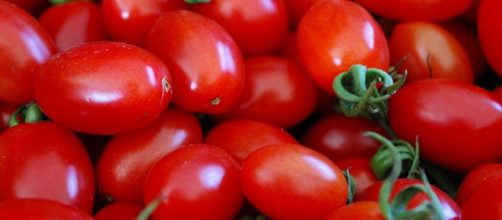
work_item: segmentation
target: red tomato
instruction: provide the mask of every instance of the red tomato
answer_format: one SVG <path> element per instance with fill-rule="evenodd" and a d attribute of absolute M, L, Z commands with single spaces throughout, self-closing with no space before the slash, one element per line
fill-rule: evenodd
<path fill-rule="evenodd" d="M 224 149 L 239 163 L 240 163 L 250 154 L 256 150 L 271 144 L 286 143 L 296 144 L 298 142 L 289 133 L 278 127 L 260 122 L 249 120 L 236 120 L 232 121 L 224 122 L 210 129 L 205 139 L 205 143 L 214 145 Z"/>
<path fill-rule="evenodd" d="M 452 198 L 438 188 L 434 186 L 432 186 L 433 191 L 437 196 L 441 205 L 442 209 L 443 216 L 447 219 L 454 219 L 459 220 L 461 216 L 461 210 Z M 359 199 L 359 201 L 378 201 L 379 195 L 380 190 L 383 182 L 378 182 L 366 189 L 362 196 Z M 412 179 L 398 179 L 394 184 L 393 188 L 391 193 L 390 200 L 393 199 L 396 194 L 401 191 L 407 187 L 421 182 L 420 180 Z M 430 200 L 425 193 L 419 193 L 413 197 L 407 207 L 409 209 L 415 208 L 423 202 Z"/>
<path fill-rule="evenodd" d="M 492 219 L 502 219 L 502 188 L 500 187 L 502 184 L 502 177 L 498 175 L 498 177 L 487 180 L 482 183 L 472 191 L 462 204 L 462 219 L 465 220 Z"/>
<path fill-rule="evenodd" d="M 502 76 L 502 45 L 500 42 L 500 36 L 502 36 L 502 1 L 498 0 L 480 0 L 480 4 L 478 10 L 477 29 L 481 47 L 487 60 L 490 65 L 501 78 Z"/>
<path fill-rule="evenodd" d="M 358 156 L 370 158 L 378 149 L 380 147 L 380 143 L 371 138 L 364 135 L 365 132 L 372 131 L 382 134 L 386 132 L 377 124 L 361 118 L 349 117 L 342 115 L 330 115 L 316 121 L 311 125 L 307 129 L 302 135 L 301 139 L 301 143 L 323 154 L 333 160 L 349 157 Z"/>
<path fill-rule="evenodd" d="M 114 203 L 106 206 L 97 212 L 94 217 L 94 220 L 136 220 L 141 211 L 144 209 L 144 205 L 140 204 L 132 203 L 122 203 L 118 202 L 120 203 Z"/>
<path fill-rule="evenodd" d="M 264 1 L 250 0 L 213 0 L 208 3 L 203 3 L 193 4 L 192 10 L 196 12 L 215 20 L 225 28 L 237 43 L 243 54 L 249 55 L 268 54 L 278 50 L 282 46 L 286 39 L 288 34 L 288 18 L 286 8 L 282 0 L 268 0 Z"/>
<path fill-rule="evenodd" d="M 47 200 L 33 199 L 16 199 L 14 200 L 9 200 L 0 202 L 0 219 L 10 219 L 41 220 L 69 219 L 76 220 L 92 220 L 93 218 L 86 213 L 74 207 L 65 205 L 61 203 L 56 202 Z"/>
<path fill-rule="evenodd" d="M 87 42 L 105 40 L 106 36 L 101 16 L 100 8 L 95 3 L 84 1 L 77 1 L 54 6 L 44 11 L 39 19 L 40 24 L 44 27 L 55 42 L 59 50 L 64 50 L 77 45 Z"/>
<path fill-rule="evenodd" d="M 5 1 L 10 2 L 16 4 L 17 6 L 22 8 L 30 13 L 35 15 L 39 13 L 43 10 L 48 6 L 49 6 L 49 0 L 7 0 Z"/>
<path fill-rule="evenodd" d="M 187 145 L 167 155 L 154 166 L 150 172 L 145 182 L 144 190 L 144 201 L 147 205 L 154 199 L 161 197 L 162 201 L 153 214 L 153 217 L 157 219 L 183 219 L 187 220 L 196 219 L 206 219 L 211 220 L 232 219 L 237 213 L 243 202 L 243 197 L 239 180 L 239 176 L 240 168 L 236 161 L 222 149 L 211 145 L 200 144 L 196 145 Z"/>
<path fill-rule="evenodd" d="M 90 213 L 93 207 L 95 188 L 94 178 L 92 165 L 88 155 L 80 141 L 72 132 L 52 122 L 41 122 L 34 124 L 20 124 L 4 131 L 0 136 L 0 177 L 0 201 L 12 198 L 26 198 L 47 199 L 78 207 L 82 210 Z"/>
<path fill-rule="evenodd" d="M 304 16 L 299 25 L 297 35 L 298 39 L 298 49 L 301 62 L 315 82 L 323 89 L 333 95 L 332 82 L 337 75 L 348 70 L 353 64 L 361 64 L 366 66 L 387 69 L 389 64 L 389 56 L 387 43 L 384 35 L 379 26 L 368 12 L 360 6 L 350 1 L 340 0 L 328 0 L 314 5 Z"/>
<path fill-rule="evenodd" d="M 407 83 L 428 78 L 440 78 L 453 79 L 461 81 L 470 82 L 474 82 L 474 75 L 472 66 L 470 62 L 469 57 L 464 49 L 456 39 L 442 27 L 436 24 L 428 22 L 406 22 L 397 24 L 391 35 L 389 42 L 389 46 L 392 65 L 398 65 L 406 56 L 407 59 L 399 69 L 399 73 L 408 72 Z"/>
<path fill-rule="evenodd" d="M 16 111 L 17 107 L 17 106 L 9 104 L 0 104 L 0 132 L 8 128 L 9 126 L 9 121 L 12 114 Z"/>
<path fill-rule="evenodd" d="M 313 110 L 316 104 L 317 94 L 317 88 L 300 66 L 296 63 L 285 58 L 269 56 L 258 56 L 245 60 L 246 73 L 245 88 L 237 104 L 227 112 L 221 115 L 218 115 L 218 119 L 247 119 L 260 121 L 281 127 L 288 128 L 298 124 L 306 118 Z"/>
<path fill-rule="evenodd" d="M 479 186 L 484 182 L 494 178 L 502 177 L 502 163 L 488 163 L 490 164 L 485 164 L 477 167 L 471 171 L 469 173 L 463 180 L 458 190 L 456 200 L 460 206 L 463 206 L 464 201 L 466 201 L 472 192 Z"/>
<path fill-rule="evenodd" d="M 461 14 L 469 8 L 473 0 L 396 0 L 388 0 L 384 1 L 376 0 L 355 0 L 369 10 L 381 16 L 395 20 L 399 20 L 414 21 L 419 20 L 436 21 L 449 19 Z"/>
<path fill-rule="evenodd" d="M 378 203 L 374 201 L 359 201 L 337 209 L 324 220 L 383 220 L 385 219 L 382 214 L 379 207 Z"/>
<path fill-rule="evenodd" d="M 345 204 L 347 199 L 347 184 L 340 169 L 330 160 L 317 152 L 308 148 L 293 144 L 274 144 L 262 148 L 249 155 L 242 163 L 241 182 L 245 196 L 251 203 L 265 215 L 273 219 L 321 219 L 329 214 L 333 210 Z"/>
<path fill-rule="evenodd" d="M 50 37 L 39 23 L 30 15 L 23 10 L 10 3 L 4 1 L 0 1 L 0 26 L 2 30 L 0 32 L 0 70 L 0 102 L 16 104 L 25 104 L 33 99 L 33 75 L 46 60 L 56 52 L 56 48 Z"/>
<path fill-rule="evenodd" d="M 453 81 L 436 79 L 434 80 L 424 80 L 410 84 L 400 90 L 390 99 L 388 115 L 392 129 L 396 132 L 397 136 L 412 143 L 419 138 L 421 156 L 430 161 L 451 170 L 459 172 L 466 172 L 481 164 L 502 159 L 502 136 L 500 132 L 502 128 L 502 107 L 490 92 L 470 84 Z"/>
<path fill-rule="evenodd" d="M 371 165 L 371 162 L 369 158 L 357 157 L 346 157 L 346 158 L 335 160 L 335 164 L 342 170 L 349 170 L 351 176 L 354 178 L 356 190 L 355 195 L 355 199 L 362 196 L 363 192 L 370 186 L 379 181 L 373 172 Z"/>
<path fill-rule="evenodd" d="M 502 85 L 501 85 L 497 87 L 493 90 L 494 95 L 498 98 L 500 104 L 501 103 L 502 105 Z"/>
<path fill-rule="evenodd" d="M 292 26 L 294 30 L 295 29 L 301 19 L 308 10 L 311 7 L 315 4 L 319 2 L 321 2 L 321 0 L 284 0 L 288 13 L 288 14 L 290 21 L 290 26 Z"/>
<path fill-rule="evenodd" d="M 141 46 L 145 44 L 146 37 L 158 17 L 166 12 L 181 9 L 187 8 L 187 5 L 181 0 L 103 0 L 101 6 L 102 13 L 107 32 L 114 40 L 134 44 Z"/>
<path fill-rule="evenodd" d="M 80 132 L 96 134 L 114 134 L 128 131 L 142 127 L 151 122 L 162 113 L 170 101 L 172 92 L 169 73 L 165 65 L 155 56 L 140 48 L 131 45 L 115 42 L 94 42 L 71 48 L 51 58 L 35 76 L 34 90 L 36 102 L 40 105 L 43 112 L 51 119 L 69 128 Z"/>
<path fill-rule="evenodd" d="M 112 137 L 101 154 L 96 167 L 96 175 L 98 182 L 100 192 L 106 199 L 110 201 L 142 202 L 143 196 L 143 184 L 149 171 L 161 158 L 185 144 L 198 143 L 202 143 L 202 130 L 197 118 L 189 113 L 174 109 L 168 109 L 157 119 L 146 127 Z"/>
<path fill-rule="evenodd" d="M 208 18 L 189 11 L 177 11 L 164 14 L 156 22 L 147 38 L 147 48 L 161 58 L 168 66 L 172 72 L 174 92 L 173 103 L 183 109 L 195 112 L 215 114 L 224 112 L 234 105 L 243 90 L 245 77 L 243 60 L 238 48 L 230 36 L 220 25 Z"/>

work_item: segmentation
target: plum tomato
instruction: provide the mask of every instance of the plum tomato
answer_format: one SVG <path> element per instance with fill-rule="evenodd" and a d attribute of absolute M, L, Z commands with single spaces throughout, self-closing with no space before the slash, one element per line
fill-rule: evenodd
<path fill-rule="evenodd" d="M 500 36 L 502 36 L 502 1 L 498 0 L 480 0 L 480 4 L 478 10 L 477 25 L 478 35 L 483 52 L 488 62 L 498 75 L 500 77 L 502 77 L 502 45 L 500 42 Z"/>
<path fill-rule="evenodd" d="M 481 184 L 485 181 L 489 180 L 489 179 L 498 177 L 502 177 L 502 163 L 488 163 L 477 167 L 469 172 L 467 176 L 463 179 L 457 193 L 456 200 L 461 207 L 464 202 L 475 189 Z"/>
<path fill-rule="evenodd" d="M 493 178 L 483 181 L 480 185 L 475 188 L 463 202 L 461 206 L 462 212 L 462 219 L 466 220 L 489 219 L 502 219 L 502 188 L 500 187 L 502 184 L 502 176 L 498 176 Z"/>
<path fill-rule="evenodd" d="M 324 220 L 383 220 L 385 219 L 380 210 L 378 202 L 374 201 L 359 201 L 337 209 Z"/>
<path fill-rule="evenodd" d="M 135 203 L 128 203 L 116 202 L 118 203 L 113 203 L 104 207 L 97 212 L 94 216 L 94 220 L 136 220 L 138 216 L 144 208 L 144 205 Z"/>
<path fill-rule="evenodd" d="M 83 211 L 71 206 L 66 205 L 54 201 L 38 199 L 13 199 L 9 200 L 0 202 L 0 219 L 6 219 L 45 220 L 65 219 L 80 220 L 92 220 L 93 218 L 88 214 Z"/>

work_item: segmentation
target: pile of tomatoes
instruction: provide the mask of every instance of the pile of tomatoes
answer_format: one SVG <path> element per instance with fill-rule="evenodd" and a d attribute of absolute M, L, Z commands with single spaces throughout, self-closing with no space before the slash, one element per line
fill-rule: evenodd
<path fill-rule="evenodd" d="M 0 219 L 314 219 L 502 219 L 502 66 L 502 1 L 498 0 L 354 0 L 108 0 L 94 1 L 0 0 Z M 349 92 L 344 92 L 333 82 L 344 74 L 353 74 L 340 82 Z M 414 176 L 400 171 L 410 167 L 424 167 Z M 347 114 L 346 109 L 364 110 L 363 116 Z"/>

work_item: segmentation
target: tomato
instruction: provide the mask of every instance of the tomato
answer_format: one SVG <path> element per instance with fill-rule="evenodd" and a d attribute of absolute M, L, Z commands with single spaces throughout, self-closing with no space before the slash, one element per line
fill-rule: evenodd
<path fill-rule="evenodd" d="M 100 156 L 96 168 L 96 175 L 98 182 L 100 193 L 110 202 L 124 201 L 129 202 L 142 202 L 143 194 L 143 184 L 149 171 L 161 158 L 185 144 L 198 143 L 202 143 L 202 132 L 200 124 L 197 118 L 189 113 L 175 109 L 167 109 L 160 117 L 150 124 L 145 127 L 126 133 L 113 136 L 108 142 Z"/>
<path fill-rule="evenodd" d="M 239 49 L 231 37 L 220 25 L 208 18 L 189 11 L 176 11 L 164 14 L 156 22 L 147 38 L 147 48 L 161 58 L 168 66 L 172 72 L 174 96 L 173 103 L 180 108 L 194 112 L 214 114 L 225 112 L 236 103 L 244 88 L 245 75 L 244 70 L 244 64 Z"/>
<path fill-rule="evenodd" d="M 442 211 L 443 216 L 447 219 L 461 219 L 461 211 L 457 204 L 454 200 L 441 190 L 433 185 L 432 187 L 433 191 L 437 196 L 441 205 Z M 383 182 L 378 182 L 367 188 L 359 199 L 359 201 L 378 201 L 379 193 Z M 420 183 L 422 182 L 420 180 L 410 179 L 398 179 L 394 184 L 391 194 L 390 199 L 393 199 L 396 194 L 404 189 L 409 186 Z M 418 206 L 424 202 L 430 200 L 425 193 L 419 193 L 412 198 L 409 203 L 407 207 L 408 209 L 412 209 Z"/>
<path fill-rule="evenodd" d="M 421 0 L 388 0 L 384 1 L 376 0 L 355 0 L 369 10 L 383 17 L 395 20 L 415 21 L 419 20 L 436 21 L 449 19 L 461 14 L 469 8 L 473 1 L 474 0 L 429 0 L 425 1 Z"/>
<path fill-rule="evenodd" d="M 158 17 L 164 13 L 175 10 L 186 9 L 187 5 L 181 0 L 103 0 L 101 6 L 101 10 L 104 22 L 107 32 L 113 40 L 120 41 L 137 45 L 144 46 L 147 35 Z"/>
<path fill-rule="evenodd" d="M 0 34 L 0 70 L 0 101 L 15 104 L 25 104 L 33 99 L 33 75 L 46 60 L 56 52 L 56 48 L 50 37 L 40 24 L 30 15 L 23 10 L 10 3 L 4 1 L 0 1 L 0 27 L 2 27 Z"/>
<path fill-rule="evenodd" d="M 214 145 L 224 149 L 239 163 L 240 163 L 250 154 L 256 150 L 271 144 L 286 143 L 296 144 L 298 142 L 289 133 L 282 129 L 273 125 L 251 120 L 234 120 L 221 123 L 211 128 L 208 132 L 205 139 L 205 143 Z"/>
<path fill-rule="evenodd" d="M 49 6 L 49 0 L 5 0 L 14 4 L 30 13 L 35 15 L 39 13 L 43 10 L 48 6 Z"/>
<path fill-rule="evenodd" d="M 480 0 L 480 4 L 478 10 L 477 29 L 481 47 L 485 56 L 487 60 L 490 65 L 501 78 L 502 76 L 502 44 L 500 44 L 500 39 L 501 38 L 497 37 L 502 35 L 502 13 L 500 13 L 502 9 L 502 2 L 498 0 Z"/>
<path fill-rule="evenodd" d="M 316 151 L 294 144 L 272 144 L 257 150 L 248 156 L 242 163 L 241 182 L 245 196 L 251 203 L 265 215 L 273 219 L 321 219 L 329 214 L 333 210 L 345 204 L 347 199 L 347 184 L 340 169 L 331 161 Z"/>
<path fill-rule="evenodd" d="M 499 133 L 502 129 L 502 107 L 491 93 L 474 85 L 448 80 L 433 79 L 415 82 L 401 89 L 390 99 L 388 115 L 392 129 L 396 132 L 397 136 L 413 144 L 418 136 L 421 156 L 431 162 L 457 172 L 466 172 L 481 164 L 500 160 L 502 156 L 502 137 Z"/>
<path fill-rule="evenodd" d="M 340 208 L 336 210 L 325 219 L 327 220 L 383 220 L 385 219 L 382 214 L 379 207 L 378 203 L 374 201 L 359 201 L 361 202 L 356 202 Z"/>
<path fill-rule="evenodd" d="M 94 217 L 95 220 L 118 220 L 116 219 L 125 220 L 135 220 L 142 210 L 144 209 L 144 205 L 133 203 L 122 203 L 118 202 L 120 203 L 113 203 L 104 207 L 97 212 Z"/>
<path fill-rule="evenodd" d="M 8 128 L 9 126 L 9 121 L 12 114 L 16 111 L 17 107 L 17 106 L 9 104 L 0 104 L 0 132 Z"/>
<path fill-rule="evenodd" d="M 502 163 L 489 163 L 477 167 L 469 172 L 467 176 L 463 179 L 461 184 L 458 190 L 456 200 L 461 207 L 468 198 L 473 191 L 484 182 L 494 178 L 502 177 Z"/>
<path fill-rule="evenodd" d="M 290 26 L 292 26 L 294 30 L 295 29 L 301 19 L 308 10 L 311 7 L 315 4 L 319 2 L 321 2 L 321 0 L 284 0 L 287 9 L 290 22 Z"/>
<path fill-rule="evenodd" d="M 100 9 L 97 5 L 91 2 L 83 1 L 77 1 L 54 6 L 44 11 L 39 18 L 40 24 L 44 27 L 55 42 L 59 50 L 64 50 L 69 48 L 86 42 L 106 40 L 107 37 L 104 29 L 104 25 L 102 21 Z"/>
<path fill-rule="evenodd" d="M 500 104 L 501 103 L 502 105 L 502 85 L 501 85 L 497 87 L 493 90 L 494 95 L 498 98 Z"/>
<path fill-rule="evenodd" d="M 197 13 L 201 14 L 215 20 L 225 28 L 237 43 L 243 54 L 249 55 L 268 54 L 278 50 L 282 46 L 286 39 L 288 34 L 288 17 L 286 8 L 283 0 L 267 0 L 263 1 L 249 0 L 213 0 L 208 3 L 203 3 L 193 4 L 192 10 Z"/>
<path fill-rule="evenodd" d="M 170 101 L 172 93 L 170 75 L 165 65 L 155 56 L 140 48 L 127 44 L 115 42 L 93 42 L 74 47 L 51 58 L 35 76 L 34 90 L 36 102 L 40 105 L 43 112 L 51 119 L 73 130 L 86 133 L 97 134 L 114 134 L 128 131 L 142 127 L 156 119 L 166 107 Z"/>
<path fill-rule="evenodd" d="M 34 124 L 20 124 L 4 131 L 0 136 L 0 177 L 0 201 L 12 198 L 31 198 L 51 200 L 78 207 L 82 210 L 90 213 L 93 207 L 95 188 L 94 178 L 92 165 L 88 155 L 80 141 L 72 132 L 52 122 L 41 122 Z"/>
<path fill-rule="evenodd" d="M 311 148 L 319 152 L 333 160 L 349 157 L 358 156 L 370 158 L 378 149 L 380 147 L 380 143 L 371 138 L 364 135 L 365 132 L 372 131 L 382 134 L 386 132 L 377 124 L 361 118 L 349 117 L 342 115 L 334 115 L 332 114 L 319 119 L 312 124 L 307 129 L 302 135 L 300 140 L 302 144 Z"/>
<path fill-rule="evenodd" d="M 355 182 L 356 191 L 355 192 L 355 199 L 362 196 L 363 192 L 370 186 L 379 181 L 373 172 L 371 165 L 371 162 L 369 158 L 359 157 L 346 157 L 346 158 L 335 160 L 335 164 L 342 170 L 349 170 L 350 175 L 352 176 Z"/>
<path fill-rule="evenodd" d="M 502 176 L 498 176 L 498 177 L 487 180 L 482 183 L 474 189 L 461 205 L 462 211 L 462 219 L 468 220 L 487 219 L 502 219 L 502 188 L 500 187 L 502 183 Z"/>
<path fill-rule="evenodd" d="M 298 41 L 298 50 L 302 64 L 313 79 L 322 89 L 333 95 L 332 82 L 337 75 L 348 70 L 353 64 L 361 64 L 366 66 L 387 69 L 389 64 L 389 55 L 387 43 L 384 35 L 379 26 L 368 12 L 360 6 L 350 1 L 340 0 L 328 0 L 312 6 L 303 17 L 299 25 L 297 33 Z"/>
<path fill-rule="evenodd" d="M 474 75 L 472 66 L 470 62 L 469 57 L 464 49 L 456 39 L 450 33 L 440 26 L 436 24 L 428 22 L 405 22 L 396 25 L 392 33 L 389 41 L 389 45 L 391 60 L 391 64 L 396 66 L 404 59 L 406 59 L 397 72 L 402 73 L 406 70 L 408 72 L 407 83 L 428 78 L 442 78 L 453 79 L 472 83 L 474 80 Z"/>
<path fill-rule="evenodd" d="M 217 117 L 219 120 L 240 119 L 247 119 L 260 121 L 272 124 L 281 127 L 288 128 L 298 124 L 306 118 L 313 110 L 316 104 L 317 94 L 317 88 L 300 66 L 296 63 L 285 58 L 270 56 L 257 56 L 245 60 L 245 69 L 246 73 L 245 86 L 244 90 L 239 100 L 233 108 Z"/>
<path fill-rule="evenodd" d="M 211 145 L 200 144 L 185 146 L 167 155 L 156 164 L 150 172 L 145 182 L 144 189 L 144 201 L 147 205 L 154 199 L 161 199 L 161 203 L 153 213 L 153 217 L 157 219 L 211 219 L 209 220 L 231 219 L 236 215 L 243 202 L 243 197 L 239 181 L 239 176 L 240 168 L 236 161 L 222 149 Z"/>
<path fill-rule="evenodd" d="M 86 213 L 74 207 L 68 206 L 61 203 L 56 202 L 47 200 L 35 199 L 15 199 L 0 202 L 0 219 L 25 219 L 48 220 L 61 219 L 84 220 L 92 220 L 93 218 Z"/>

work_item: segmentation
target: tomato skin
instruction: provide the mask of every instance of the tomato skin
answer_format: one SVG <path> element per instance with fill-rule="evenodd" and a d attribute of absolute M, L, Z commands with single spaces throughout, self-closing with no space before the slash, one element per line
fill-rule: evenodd
<path fill-rule="evenodd" d="M 180 108 L 194 112 L 213 114 L 222 113 L 234 105 L 244 89 L 245 75 L 242 57 L 237 46 L 228 33 L 219 25 L 211 19 L 192 12 L 180 10 L 166 13 L 157 20 L 147 38 L 147 48 L 162 59 L 172 72 L 174 96 L 173 103 Z"/>
<path fill-rule="evenodd" d="M 187 5 L 181 0 L 103 0 L 101 6 L 101 11 L 107 32 L 113 40 L 134 44 L 140 46 L 144 46 L 147 35 L 158 17 L 166 12 L 175 10 L 186 9 Z"/>
<path fill-rule="evenodd" d="M 290 26 L 292 26 L 294 30 L 295 29 L 301 19 L 308 10 L 311 7 L 315 4 L 319 2 L 321 2 L 321 0 L 284 0 L 288 13 L 288 14 L 290 21 Z"/>
<path fill-rule="evenodd" d="M 468 198 L 472 192 L 484 182 L 489 180 L 493 178 L 497 178 L 502 177 L 502 163 L 489 163 L 477 167 L 471 171 L 469 173 L 462 181 L 457 193 L 456 200 L 462 208 L 463 204 Z"/>
<path fill-rule="evenodd" d="M 500 77 L 502 77 L 502 44 L 500 44 L 500 38 L 498 37 L 502 35 L 502 13 L 499 12 L 502 10 L 502 2 L 497 0 L 481 0 L 478 10 L 477 27 L 481 47 L 488 62 L 498 75 Z"/>
<path fill-rule="evenodd" d="M 245 65 L 246 77 L 244 90 L 238 101 L 233 108 L 223 114 L 217 116 L 217 120 L 246 119 L 260 121 L 285 128 L 290 128 L 304 120 L 313 110 L 316 104 L 318 91 L 314 84 L 303 70 L 300 65 L 290 60 L 281 57 L 269 56 L 256 56 L 245 60 Z"/>
<path fill-rule="evenodd" d="M 73 130 L 85 133 L 98 134 L 115 134 L 139 128 L 151 122 L 162 113 L 170 101 L 172 93 L 170 85 L 170 75 L 165 65 L 155 56 L 140 48 L 127 44 L 116 42 L 91 42 L 67 50 L 51 58 L 35 76 L 34 90 L 35 94 L 35 99 L 45 114 L 51 119 Z"/>
<path fill-rule="evenodd" d="M 407 59 L 399 69 L 399 73 L 408 72 L 407 83 L 429 78 L 440 78 L 453 79 L 471 83 L 475 80 L 472 66 L 468 56 L 464 49 L 455 38 L 447 31 L 439 25 L 429 22 L 404 22 L 396 25 L 391 35 L 389 42 L 389 46 L 392 65 L 398 65 L 407 55 Z"/>
<path fill-rule="evenodd" d="M 355 200 L 362 196 L 365 190 L 372 185 L 379 181 L 373 172 L 371 166 L 371 162 L 369 158 L 359 157 L 346 157 L 346 158 L 335 160 L 335 164 L 342 170 L 349 170 L 351 176 L 354 178 L 356 186 L 355 196 Z"/>
<path fill-rule="evenodd" d="M 52 38 L 61 51 L 86 42 L 106 40 L 107 37 L 104 29 L 104 25 L 101 16 L 100 8 L 94 3 L 86 1 L 77 1 L 54 6 L 44 11 L 39 18 L 40 23 Z"/>
<path fill-rule="evenodd" d="M 173 151 L 185 144 L 198 143 L 202 143 L 202 130 L 199 122 L 196 117 L 187 112 L 175 109 L 168 109 L 153 122 L 145 127 L 126 133 L 113 136 L 108 142 L 100 156 L 96 168 L 96 175 L 98 182 L 100 192 L 105 198 L 114 202 L 137 202 L 141 203 L 143 198 L 143 184 L 150 169 L 163 157 Z"/>
<path fill-rule="evenodd" d="M 135 220 L 136 218 L 144 208 L 144 205 L 139 204 L 135 203 L 123 203 L 117 202 L 119 203 L 113 203 L 109 205 L 106 206 L 97 212 L 94 217 L 94 220 L 118 220 L 116 219 L 125 220 Z"/>
<path fill-rule="evenodd" d="M 388 0 L 384 1 L 376 0 L 355 0 L 370 11 L 382 16 L 393 20 L 406 21 L 419 21 L 417 20 L 434 21 L 447 20 L 463 13 L 471 6 L 473 0 L 430 0 L 426 1 L 418 0 Z"/>
<path fill-rule="evenodd" d="M 16 104 L 25 104 L 33 99 L 33 75 L 46 60 L 56 52 L 56 47 L 50 37 L 40 24 L 30 15 L 27 12 L 8 2 L 0 1 L 0 27 L 2 27 L 0 34 L 0 69 L 3 69 L 0 73 L 0 102 Z"/>
<path fill-rule="evenodd" d="M 396 132 L 397 136 L 412 143 L 419 138 L 421 156 L 431 162 L 457 172 L 466 172 L 481 164 L 500 160 L 502 156 L 502 137 L 499 133 L 502 129 L 502 107 L 491 93 L 483 89 L 470 84 L 453 81 L 437 79 L 430 79 L 412 83 L 398 91 L 389 101 L 389 117 L 391 128 Z"/>
<path fill-rule="evenodd" d="M 78 138 L 70 131 L 52 122 L 40 122 L 35 124 L 21 124 L 4 131 L 0 136 L 0 172 L 0 201 L 15 198 L 31 198 L 51 200 L 78 207 L 89 214 L 92 210 L 95 191 L 93 169 L 89 156 Z"/>
<path fill-rule="evenodd" d="M 389 53 L 386 39 L 380 27 L 366 10 L 360 6 L 350 1 L 340 0 L 328 0 L 312 6 L 303 17 L 299 25 L 297 33 L 298 47 L 301 62 L 306 70 L 318 85 L 324 90 L 333 95 L 332 82 L 337 75 L 348 70 L 353 64 L 361 64 L 366 66 L 387 69 L 389 64 Z"/>
<path fill-rule="evenodd" d="M 31 14 L 36 15 L 40 13 L 42 11 L 48 6 L 49 6 L 49 0 L 7 0 L 5 1 L 10 2 L 25 10 Z"/>
<path fill-rule="evenodd" d="M 462 204 L 462 219 L 468 220 L 487 219 L 502 219 L 502 188 L 500 187 L 502 184 L 502 177 L 498 176 L 487 180 L 482 183 L 472 191 Z"/>
<path fill-rule="evenodd" d="M 240 164 L 247 156 L 258 149 L 271 144 L 286 143 L 297 144 L 297 140 L 284 130 L 273 125 L 251 120 L 233 120 L 225 122 L 219 124 L 209 130 L 205 138 L 205 143 L 214 145 L 224 149 Z"/>
<path fill-rule="evenodd" d="M 16 105 L 6 104 L 0 104 L 0 132 L 1 132 L 9 127 L 9 121 L 12 114 L 16 111 L 17 107 Z"/>
<path fill-rule="evenodd" d="M 385 219 L 382 214 L 380 210 L 378 202 L 374 201 L 359 201 L 337 209 L 324 220 L 383 220 Z"/>
<path fill-rule="evenodd" d="M 332 161 L 315 151 L 296 144 L 273 144 L 262 148 L 249 155 L 242 163 L 241 180 L 244 194 L 251 203 L 255 207 L 268 217 L 275 219 L 321 219 L 325 217 L 333 210 L 344 205 L 347 199 L 347 185 L 342 172 Z"/>
<path fill-rule="evenodd" d="M 53 201 L 37 199 L 13 199 L 0 202 L 0 219 L 25 219 L 48 220 L 61 219 L 84 220 L 92 220 L 93 218 L 89 215 L 83 211 L 71 206 L 66 205 Z"/>
<path fill-rule="evenodd" d="M 498 98 L 500 104 L 501 103 L 502 105 L 502 85 L 501 85 L 497 87 L 493 90 L 493 94 Z"/>
<path fill-rule="evenodd" d="M 215 146 L 203 144 L 186 145 L 167 155 L 156 164 L 150 172 L 145 182 L 144 189 L 144 202 L 147 204 L 164 193 L 164 198 L 161 203 L 153 214 L 154 219 L 211 219 L 209 220 L 231 219 L 236 215 L 243 202 L 243 197 L 239 180 L 239 176 L 240 168 L 236 161 L 222 149 Z"/>

